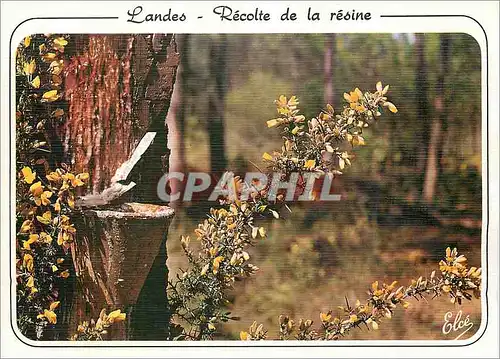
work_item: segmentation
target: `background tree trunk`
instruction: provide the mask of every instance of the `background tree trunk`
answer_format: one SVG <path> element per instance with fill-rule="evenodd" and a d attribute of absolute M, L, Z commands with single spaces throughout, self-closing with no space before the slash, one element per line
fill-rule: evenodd
<path fill-rule="evenodd" d="M 422 172 L 425 170 L 427 149 L 429 141 L 429 116 L 430 114 L 428 96 L 428 82 L 427 65 L 425 57 L 425 34 L 415 34 L 415 46 L 416 68 L 416 76 L 415 81 L 417 118 L 423 123 L 423 128 L 421 132 L 421 145 L 419 148 L 417 163 L 417 167 L 418 171 Z"/>
<path fill-rule="evenodd" d="M 333 34 L 326 34 L 325 37 L 324 65 L 324 100 L 325 104 L 330 104 L 335 107 L 336 103 L 335 104 L 334 83 L 334 78 L 335 64 L 336 42 L 336 34 L 332 33 Z"/>
<path fill-rule="evenodd" d="M 75 267 L 74 296 L 64 321 L 70 334 L 79 321 L 97 318 L 102 308 L 126 310 L 128 314 L 127 324 L 114 328 L 110 339 L 161 339 L 166 337 L 169 318 L 165 286 L 166 274 L 166 231 L 173 213 L 167 206 L 160 206 L 156 190 L 158 180 L 168 168 L 167 129 L 165 121 L 173 90 L 178 62 L 178 56 L 174 37 L 170 34 L 149 35 L 77 35 L 72 38 L 74 55 L 70 59 L 65 76 L 65 92 L 68 105 L 66 122 L 57 130 L 61 147 L 60 160 L 71 164 L 76 172 L 88 171 L 91 179 L 87 193 L 98 195 L 111 185 L 116 170 L 129 159 L 138 144 L 147 132 L 156 132 L 155 139 L 130 174 L 126 181 L 134 181 L 137 185 L 113 206 L 87 208 L 76 221 L 77 237 L 72 249 Z M 138 204 L 125 202 L 143 202 Z"/>
<path fill-rule="evenodd" d="M 446 102 L 445 89 L 446 77 L 449 70 L 449 54 L 450 40 L 448 35 L 442 34 L 440 37 L 440 61 L 439 72 L 436 87 L 436 94 L 434 102 L 435 115 L 430 127 L 430 137 L 427 154 L 427 159 L 423 190 L 423 198 L 425 202 L 432 203 L 435 195 L 439 174 L 439 160 L 442 146 L 443 128 L 446 124 L 446 119 L 448 111 Z"/>
<path fill-rule="evenodd" d="M 225 150 L 224 110 L 227 81 L 227 66 L 226 62 L 227 50 L 227 39 L 226 35 L 222 34 L 210 38 L 210 50 L 209 54 L 210 68 L 210 76 L 213 82 L 209 87 L 208 114 L 207 112 L 208 120 L 207 124 L 210 148 L 211 170 L 212 174 L 220 175 L 226 169 L 227 165 L 227 160 Z"/>
<path fill-rule="evenodd" d="M 187 90 L 187 75 L 189 72 L 189 33 L 182 35 L 177 35 L 177 45 L 181 54 L 179 66 L 178 65 L 176 80 L 172 96 L 171 105 L 167 117 L 167 125 L 169 130 L 168 137 L 168 146 L 170 150 L 169 167 L 169 172 L 179 172 L 184 173 L 186 166 L 184 137 L 185 139 L 185 128 L 186 104 L 184 94 Z M 175 179 L 169 181 L 171 194 L 182 191 L 182 182 Z M 180 201 L 170 202 L 170 206 L 176 209 L 180 206 Z"/>
<path fill-rule="evenodd" d="M 442 126 L 442 133 L 438 140 L 439 144 L 438 149 L 438 179 L 444 171 L 445 159 L 446 161 L 444 154 L 446 142 L 445 139 L 449 137 L 448 132 L 450 116 L 449 105 L 450 99 L 448 93 L 449 82 L 448 78 L 450 77 L 450 57 L 452 44 L 451 43 L 451 38 L 449 34 L 440 34 L 440 70 L 437 91 L 441 92 L 443 106 L 440 114 L 440 118 Z"/>

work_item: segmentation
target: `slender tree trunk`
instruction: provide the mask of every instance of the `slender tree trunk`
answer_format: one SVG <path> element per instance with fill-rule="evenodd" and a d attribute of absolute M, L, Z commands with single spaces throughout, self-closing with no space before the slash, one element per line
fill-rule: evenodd
<path fill-rule="evenodd" d="M 226 169 L 227 163 L 225 148 L 224 113 L 225 98 L 227 82 L 227 68 L 226 64 L 227 48 L 227 36 L 222 34 L 208 40 L 211 42 L 209 55 L 210 67 L 210 75 L 213 82 L 210 88 L 208 107 L 208 131 L 210 148 L 211 170 L 212 174 L 218 175 Z"/>
<path fill-rule="evenodd" d="M 447 122 L 446 119 L 448 111 L 446 102 L 445 89 L 446 77 L 449 71 L 449 56 L 450 38 L 446 33 L 440 36 L 440 62 L 436 90 L 436 94 L 434 103 L 435 113 L 434 118 L 431 124 L 430 133 L 430 137 L 427 154 L 427 159 L 423 190 L 423 198 L 425 202 L 430 203 L 434 200 L 436 190 L 439 177 L 439 157 L 441 153 L 443 132 Z"/>
<path fill-rule="evenodd" d="M 441 88 L 438 88 L 442 96 L 442 110 L 440 114 L 440 119 L 442 126 L 442 133 L 438 140 L 439 144 L 438 149 L 438 178 L 444 171 L 445 164 L 443 155 L 445 150 L 446 141 L 445 140 L 448 134 L 450 116 L 449 105 L 449 96 L 447 95 L 449 79 L 450 73 L 450 64 L 451 42 L 451 38 L 449 34 L 442 34 L 440 37 L 440 47 L 441 67 L 439 76 L 440 76 L 439 80 Z"/>
<path fill-rule="evenodd" d="M 415 34 L 415 44 L 416 70 L 415 86 L 416 94 L 417 115 L 417 119 L 421 122 L 423 127 L 421 133 L 421 142 L 417 152 L 417 160 L 416 164 L 419 172 L 423 172 L 426 165 L 426 156 L 429 139 L 429 115 L 430 113 L 428 97 L 428 83 L 427 66 L 425 56 L 425 38 L 424 34 Z"/>
<path fill-rule="evenodd" d="M 335 63 L 336 47 L 336 34 L 332 33 L 333 34 L 325 34 L 324 68 L 324 101 L 326 104 L 330 104 L 335 107 L 334 80 Z"/>
<path fill-rule="evenodd" d="M 438 159 L 439 137 L 441 136 L 442 126 L 442 122 L 438 119 L 434 119 L 431 124 L 430 133 L 430 140 L 428 146 L 427 157 L 427 161 L 424 180 L 423 191 L 423 198 L 426 203 L 432 203 L 434 199 L 438 176 Z"/>
<path fill-rule="evenodd" d="M 185 159 L 185 147 L 184 143 L 186 102 L 184 96 L 186 88 L 186 73 L 189 67 L 188 58 L 188 48 L 189 34 L 184 35 L 177 35 L 176 39 L 181 56 L 179 64 L 170 107 L 167 117 L 168 135 L 168 143 L 170 151 L 169 166 L 169 171 L 184 173 L 186 164 Z M 180 193 L 182 190 L 182 181 L 175 179 L 171 179 L 169 183 L 171 194 Z M 182 201 L 174 201 L 169 204 L 174 208 L 178 208 Z"/>

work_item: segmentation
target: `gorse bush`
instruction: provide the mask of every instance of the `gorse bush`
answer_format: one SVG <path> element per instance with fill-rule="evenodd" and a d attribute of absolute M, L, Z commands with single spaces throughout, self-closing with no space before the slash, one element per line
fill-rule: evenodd
<path fill-rule="evenodd" d="M 73 241 L 76 230 L 70 220 L 69 214 L 74 205 L 74 195 L 72 191 L 77 187 L 83 186 L 89 175 L 85 173 L 75 175 L 62 169 L 58 169 L 43 177 L 39 176 L 29 167 L 25 166 L 21 172 L 21 178 L 18 182 L 17 190 L 18 192 L 16 214 L 18 225 L 18 231 L 16 244 L 17 284 L 17 303 L 19 327 L 23 333 L 28 333 L 35 325 L 37 338 L 42 336 L 43 328 L 48 325 L 53 325 L 57 323 L 57 316 L 55 312 L 60 302 L 56 300 L 58 296 L 58 282 L 69 277 L 71 269 L 71 261 L 68 255 L 69 244 Z"/>
<path fill-rule="evenodd" d="M 107 314 L 105 309 L 102 309 L 100 313 L 99 317 L 96 322 L 92 318 L 89 323 L 87 320 L 79 324 L 77 328 L 76 333 L 71 336 L 69 340 L 76 341 L 99 341 L 103 339 L 107 333 L 107 328 L 109 328 L 113 323 L 123 321 L 126 319 L 126 314 L 122 313 L 120 309 L 115 310 Z"/>
<path fill-rule="evenodd" d="M 15 243 L 16 253 L 16 296 L 17 324 L 20 331 L 30 339 L 55 339 L 54 333 L 48 334 L 47 329 L 54 328 L 58 321 L 57 312 L 60 308 L 59 296 L 65 280 L 72 275 L 73 270 L 69 248 L 75 237 L 76 229 L 71 221 L 77 190 L 86 186 L 89 179 L 89 173 L 74 174 L 66 164 L 60 163 L 58 168 L 52 169 L 55 159 L 50 157 L 52 150 L 48 135 L 55 125 L 64 121 L 65 113 L 61 97 L 62 73 L 64 66 L 64 50 L 68 42 L 68 36 L 46 35 L 27 36 L 16 50 L 16 235 Z M 113 321 L 124 320 L 125 316 L 120 314 Z M 93 338 L 97 335 L 86 335 L 87 338 Z"/>
<path fill-rule="evenodd" d="M 258 269 L 252 262 L 247 249 L 267 237 L 266 229 L 258 225 L 259 219 L 266 217 L 280 218 L 280 210 L 290 201 L 307 192 L 317 198 L 317 194 L 311 190 L 312 180 L 323 176 L 326 180 L 343 173 L 353 159 L 352 149 L 365 144 L 364 130 L 375 122 L 386 109 L 395 114 L 398 108 L 386 98 L 389 87 L 378 82 L 374 92 L 363 92 L 357 88 L 343 95 L 346 103 L 339 112 L 329 105 L 314 118 L 308 119 L 300 114 L 298 98 L 281 96 L 275 102 L 278 116 L 267 121 L 267 127 L 281 130 L 283 144 L 280 149 L 263 155 L 267 173 L 277 173 L 279 181 L 296 181 L 300 185 L 296 193 L 272 192 L 271 180 L 265 186 L 257 180 L 247 183 L 229 173 L 225 175 L 234 193 L 220 198 L 220 206 L 210 209 L 206 219 L 194 230 L 194 236 L 183 236 L 180 240 L 189 266 L 167 282 L 166 293 L 172 318 L 169 327 L 169 340 L 213 340 L 220 323 L 238 319 L 226 310 L 234 283 L 257 273 Z M 70 167 L 55 159 L 47 133 L 66 119 L 62 91 L 65 50 L 70 36 L 36 35 L 26 37 L 17 49 L 16 56 L 16 291 L 17 324 L 22 333 L 31 339 L 60 339 L 47 331 L 58 324 L 58 312 L 63 305 L 60 293 L 67 278 L 74 274 L 70 251 L 77 230 L 70 220 L 75 213 L 75 200 L 81 188 L 85 187 L 90 179 L 88 173 L 73 173 Z M 347 302 L 339 308 L 340 315 L 331 311 L 320 313 L 318 326 L 310 319 L 295 321 L 285 315 L 278 317 L 280 339 L 315 340 L 334 340 L 346 335 L 353 329 L 364 325 L 376 330 L 384 318 L 391 318 L 397 306 L 408 307 L 410 299 L 448 295 L 453 304 L 479 297 L 481 289 L 481 268 L 468 267 L 465 256 L 459 256 L 457 250 L 448 248 L 445 257 L 439 264 L 439 275 L 434 272 L 427 278 L 421 277 L 405 286 L 372 283 L 365 301 Z M 82 321 L 68 338 L 72 340 L 105 340 L 110 325 L 127 319 L 119 308 L 108 313 L 103 309 L 98 318 Z M 241 340 L 259 340 L 268 338 L 263 326 L 255 322 L 248 330 L 240 333 Z"/>
<path fill-rule="evenodd" d="M 383 88 L 381 81 L 377 85 L 377 91 L 373 93 L 367 92 L 363 93 L 357 88 L 344 96 L 349 105 L 345 107 L 339 114 L 335 114 L 333 107 L 328 104 L 325 110 L 319 113 L 317 117 L 307 120 L 304 116 L 299 114 L 298 101 L 294 95 L 288 100 L 284 95 L 275 101 L 279 117 L 266 122 L 268 127 L 281 127 L 284 141 L 281 151 L 277 151 L 272 154 L 264 153 L 263 158 L 270 163 L 269 168 L 284 174 L 311 172 L 330 175 L 341 174 L 345 166 L 350 164 L 351 154 L 342 148 L 347 143 L 354 147 L 364 145 L 363 129 L 368 127 L 371 123 L 381 115 L 382 107 L 387 107 L 392 112 L 397 112 L 397 108 L 384 97 L 390 86 Z"/>
<path fill-rule="evenodd" d="M 36 35 L 26 37 L 16 50 L 16 167 L 18 171 L 16 190 L 16 233 L 17 305 L 17 323 L 22 333 L 31 338 L 42 338 L 46 327 L 56 325 L 60 282 L 69 277 L 71 268 L 68 252 L 69 245 L 74 237 L 75 229 L 71 223 L 69 215 L 74 205 L 74 189 L 85 185 L 89 175 L 85 173 L 75 175 L 64 166 L 51 172 L 47 154 L 51 152 L 50 143 L 46 137 L 46 128 L 62 118 L 64 111 L 60 106 L 60 92 L 64 47 L 68 44 L 65 37 Z"/>
<path fill-rule="evenodd" d="M 210 339 L 216 328 L 217 323 L 233 319 L 223 308 L 228 303 L 227 291 L 237 279 L 254 274 L 259 269 L 249 262 L 250 256 L 244 249 L 252 244 L 257 237 L 264 238 L 266 234 L 264 228 L 253 226 L 253 212 L 251 207 L 245 203 L 239 204 L 230 204 L 229 208 L 211 209 L 209 216 L 195 231 L 196 237 L 200 242 L 201 249 L 200 253 L 194 253 L 190 248 L 190 237 L 182 237 L 181 243 L 190 265 L 189 269 L 178 274 L 176 281 L 169 281 L 167 291 L 170 308 L 177 318 L 181 320 L 185 327 L 174 325 L 173 339 Z"/>

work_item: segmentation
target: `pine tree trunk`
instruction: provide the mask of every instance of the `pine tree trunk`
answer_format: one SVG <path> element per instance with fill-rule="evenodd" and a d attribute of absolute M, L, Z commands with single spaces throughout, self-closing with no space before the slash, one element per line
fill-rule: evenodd
<path fill-rule="evenodd" d="M 417 156 L 416 164 L 418 172 L 424 172 L 426 164 L 426 160 L 427 148 L 429 144 L 429 132 L 430 127 L 429 123 L 430 119 L 430 111 L 428 97 L 428 82 L 427 65 L 425 57 L 425 38 L 424 34 L 415 34 L 415 43 L 416 71 L 415 86 L 416 94 L 417 116 L 418 120 L 422 122 L 421 141 Z"/>
<path fill-rule="evenodd" d="M 449 97 L 447 94 L 447 79 L 450 75 L 450 63 L 449 63 L 451 47 L 451 38 L 449 34 L 442 34 L 440 37 L 440 47 L 441 67 L 439 75 L 440 76 L 439 80 L 438 89 L 442 96 L 442 110 L 440 113 L 440 118 L 442 125 L 441 135 L 438 140 L 439 143 L 438 148 L 438 179 L 444 171 L 444 157 L 446 141 L 445 140 L 448 136 L 450 118 L 449 103 Z"/>

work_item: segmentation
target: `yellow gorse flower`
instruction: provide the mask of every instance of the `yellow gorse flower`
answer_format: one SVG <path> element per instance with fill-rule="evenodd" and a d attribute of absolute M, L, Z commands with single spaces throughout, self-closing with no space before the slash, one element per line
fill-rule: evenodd
<path fill-rule="evenodd" d="M 377 92 L 381 95 L 383 96 L 384 95 L 388 92 L 389 88 L 389 85 L 387 85 L 384 87 L 383 88 L 382 82 L 379 81 L 376 85 Z"/>
<path fill-rule="evenodd" d="M 36 177 L 36 172 L 33 172 L 30 167 L 24 167 L 22 170 L 22 172 L 24 179 L 27 184 L 32 184 L 34 180 Z"/>
<path fill-rule="evenodd" d="M 53 40 L 54 47 L 56 50 L 60 50 L 60 51 L 64 50 L 64 48 L 68 43 L 69 42 L 62 37 L 60 37 Z"/>
<path fill-rule="evenodd" d="M 202 269 L 200 273 L 201 276 L 205 276 L 208 271 L 210 265 L 208 262 Z"/>
<path fill-rule="evenodd" d="M 53 61 L 56 57 L 57 55 L 55 53 L 49 52 L 51 53 L 47 53 L 43 55 L 42 54 L 42 59 L 47 62 Z"/>
<path fill-rule="evenodd" d="M 31 250 L 31 244 L 38 242 L 39 236 L 38 234 L 30 234 L 28 240 L 23 242 L 23 248 L 27 250 Z"/>
<path fill-rule="evenodd" d="M 23 267 L 25 267 L 29 272 L 33 272 L 34 266 L 33 256 L 29 254 L 25 254 L 23 258 Z"/>
<path fill-rule="evenodd" d="M 312 169 L 316 166 L 316 161 L 314 160 L 307 160 L 304 165 L 304 168 L 311 170 Z"/>
<path fill-rule="evenodd" d="M 86 173 L 81 173 L 75 176 L 75 175 L 71 173 L 67 173 L 62 175 L 62 177 L 66 182 L 71 183 L 72 188 L 73 187 L 80 187 L 84 185 L 84 181 L 88 179 L 90 174 Z"/>
<path fill-rule="evenodd" d="M 21 233 L 25 233 L 30 231 L 33 227 L 33 222 L 30 220 L 25 220 L 21 226 L 20 231 Z"/>
<path fill-rule="evenodd" d="M 111 323 L 123 321 L 126 319 L 126 313 L 122 313 L 120 309 L 113 311 L 108 314 L 108 321 Z"/>
<path fill-rule="evenodd" d="M 34 197 L 34 201 L 37 206 L 46 206 L 50 204 L 50 197 L 54 194 L 50 191 L 44 191 L 44 187 L 41 184 L 41 182 L 36 182 L 30 187 L 30 191 Z"/>
<path fill-rule="evenodd" d="M 62 215 L 60 218 L 60 230 L 58 234 L 58 238 L 57 243 L 66 247 L 67 247 L 72 240 L 73 240 L 73 236 L 76 231 L 73 224 L 71 224 L 69 219 L 66 215 Z"/>
<path fill-rule="evenodd" d="M 53 102 L 58 100 L 59 99 L 59 95 L 57 90 L 52 90 L 45 92 L 42 96 L 42 101 L 47 102 Z"/>
<path fill-rule="evenodd" d="M 217 274 L 218 271 L 221 263 L 224 259 L 224 257 L 222 256 L 217 256 L 213 261 L 213 274 Z"/>
<path fill-rule="evenodd" d="M 320 313 L 320 318 L 322 322 L 326 322 L 330 321 L 332 317 L 330 313 Z"/>
<path fill-rule="evenodd" d="M 24 63 L 23 70 L 24 74 L 28 76 L 34 74 L 36 67 L 36 63 L 34 59 L 29 62 Z"/>
<path fill-rule="evenodd" d="M 281 120 L 279 119 L 272 119 L 267 121 L 267 127 L 270 128 L 278 126 L 281 122 Z"/>
<path fill-rule="evenodd" d="M 36 319 L 46 319 L 49 323 L 54 324 L 58 323 L 57 322 L 57 316 L 54 311 L 59 305 L 60 301 L 56 301 L 56 302 L 51 303 L 49 309 L 44 309 L 43 313 L 38 315 Z"/>
<path fill-rule="evenodd" d="M 357 103 L 363 96 L 362 92 L 358 89 L 360 88 L 356 88 L 353 92 L 352 90 L 348 95 L 348 93 L 344 93 L 344 99 L 350 103 Z"/>
<path fill-rule="evenodd" d="M 52 172 L 47 175 L 46 176 L 47 179 L 52 182 L 57 182 L 61 180 L 61 175 L 57 172 Z"/>
<path fill-rule="evenodd" d="M 36 216 L 37 220 L 41 223 L 47 225 L 51 223 L 52 216 L 50 211 L 45 211 L 42 216 Z"/>
<path fill-rule="evenodd" d="M 272 161 L 273 159 L 273 158 L 269 153 L 265 152 L 262 156 L 263 159 L 268 161 Z"/>
<path fill-rule="evenodd" d="M 398 110 L 394 104 L 390 102 L 385 102 L 384 105 L 385 107 L 389 107 L 388 108 L 391 112 L 396 113 L 398 112 Z"/>
<path fill-rule="evenodd" d="M 33 196 L 38 197 L 43 193 L 44 188 L 41 183 L 40 181 L 31 185 L 29 190 Z"/>
<path fill-rule="evenodd" d="M 26 36 L 23 41 L 24 47 L 29 47 L 31 43 L 31 36 Z"/>
<path fill-rule="evenodd" d="M 344 99 L 349 102 L 351 108 L 354 109 L 359 112 L 363 112 L 366 111 L 366 107 L 359 102 L 363 99 L 363 93 L 358 89 L 360 88 L 356 88 L 353 92 L 352 90 L 348 95 L 348 93 L 344 93 Z"/>
<path fill-rule="evenodd" d="M 40 86 L 40 78 L 41 77 L 37 76 L 31 81 L 31 85 L 35 88 L 38 89 Z"/>

